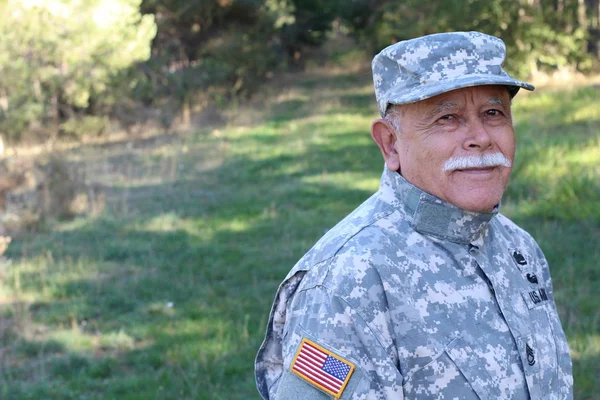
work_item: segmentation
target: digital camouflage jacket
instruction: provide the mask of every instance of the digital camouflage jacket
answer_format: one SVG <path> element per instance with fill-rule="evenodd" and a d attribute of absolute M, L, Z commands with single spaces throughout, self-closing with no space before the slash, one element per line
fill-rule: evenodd
<path fill-rule="evenodd" d="M 569 348 L 557 314 L 547 261 L 532 237 L 496 211 L 487 215 L 466 212 L 414 187 L 399 174 L 385 169 L 378 192 L 332 229 L 294 266 L 279 288 L 271 313 L 265 340 L 256 358 L 256 378 L 258 390 L 264 399 L 483 399 L 572 399 L 573 384 Z"/>

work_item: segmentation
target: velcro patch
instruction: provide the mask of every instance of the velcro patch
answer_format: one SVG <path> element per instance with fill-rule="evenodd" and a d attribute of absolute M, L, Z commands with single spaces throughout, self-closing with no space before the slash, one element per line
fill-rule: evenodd
<path fill-rule="evenodd" d="M 304 338 L 302 341 L 291 365 L 291 371 L 308 382 L 329 394 L 333 395 L 335 399 L 339 399 L 350 379 L 355 367 L 352 363 L 327 350 L 308 339 Z"/>
<path fill-rule="evenodd" d="M 546 303 L 549 299 L 547 291 L 545 288 L 536 288 L 538 289 L 533 289 L 522 292 L 522 296 L 526 303 L 529 309 L 531 309 Z"/>
<path fill-rule="evenodd" d="M 509 249 L 510 254 L 517 267 L 521 270 L 527 266 L 528 264 L 526 257 L 522 254 L 520 250 L 516 249 Z"/>

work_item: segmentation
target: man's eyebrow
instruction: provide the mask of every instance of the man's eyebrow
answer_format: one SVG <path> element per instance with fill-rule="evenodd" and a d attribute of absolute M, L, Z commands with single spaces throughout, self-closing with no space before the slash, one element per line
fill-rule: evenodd
<path fill-rule="evenodd" d="M 426 119 L 432 118 L 438 115 L 447 111 L 455 109 L 460 107 L 460 103 L 447 101 L 448 102 L 442 102 L 438 104 L 427 114 Z M 499 97 L 494 96 L 487 99 L 487 105 L 493 105 L 500 106 L 506 109 L 506 103 Z"/>
<path fill-rule="evenodd" d="M 487 102 L 490 105 L 499 105 L 503 107 L 506 107 L 506 105 L 504 101 L 501 98 L 497 97 L 493 96 L 495 97 L 490 97 Z"/>
<path fill-rule="evenodd" d="M 446 111 L 458 108 L 460 104 L 456 102 L 443 102 L 438 104 L 428 113 L 427 118 L 431 118 L 437 115 Z"/>

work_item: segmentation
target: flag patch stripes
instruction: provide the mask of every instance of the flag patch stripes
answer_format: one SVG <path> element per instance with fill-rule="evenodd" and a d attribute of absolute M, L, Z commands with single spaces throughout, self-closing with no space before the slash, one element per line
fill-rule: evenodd
<path fill-rule="evenodd" d="M 351 376 L 354 369 L 353 364 L 305 338 L 301 343 L 291 366 L 291 371 L 303 379 L 332 395 L 337 399 L 341 396 Z"/>

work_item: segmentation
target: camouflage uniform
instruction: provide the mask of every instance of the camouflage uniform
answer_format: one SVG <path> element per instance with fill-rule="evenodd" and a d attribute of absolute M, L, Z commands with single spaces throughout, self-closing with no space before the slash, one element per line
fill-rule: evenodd
<path fill-rule="evenodd" d="M 548 265 L 540 249 L 532 237 L 497 211 L 481 214 L 464 211 L 413 186 L 398 173 L 385 169 L 378 192 L 332 229 L 296 264 L 280 286 L 272 309 L 265 339 L 256 359 L 256 377 L 258 390 L 264 399 L 327 399 L 333 396 L 293 372 L 303 341 L 307 340 L 353 367 L 337 398 L 349 399 L 571 399 L 573 386 L 569 348 L 556 311 Z M 382 115 L 391 99 L 380 91 L 378 96 Z"/>

